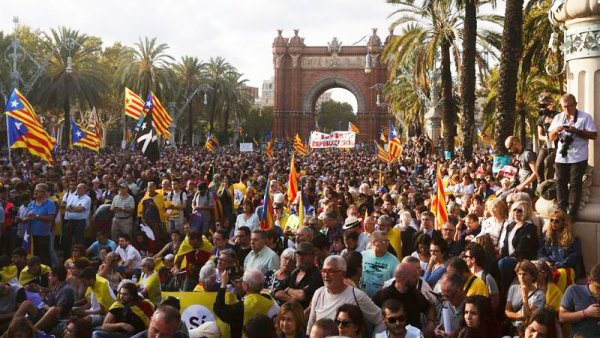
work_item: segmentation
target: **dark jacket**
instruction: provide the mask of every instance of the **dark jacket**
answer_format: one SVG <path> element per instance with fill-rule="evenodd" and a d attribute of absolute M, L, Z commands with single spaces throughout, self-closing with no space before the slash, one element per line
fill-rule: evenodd
<path fill-rule="evenodd" d="M 526 221 L 523 226 L 516 230 L 512 243 L 514 250 L 512 256 L 520 260 L 524 259 L 533 260 L 537 257 L 538 245 L 539 242 L 537 232 L 537 227 L 530 221 Z M 513 221 L 506 226 L 506 235 L 504 239 L 504 245 L 501 253 L 503 257 L 509 256 L 508 251 L 508 241 L 509 237 L 508 235 L 517 223 Z"/>
<path fill-rule="evenodd" d="M 566 248 L 561 247 L 558 243 L 553 243 L 545 238 L 544 236 L 538 253 L 539 258 L 554 263 L 556 268 L 570 268 L 577 269 L 582 255 L 580 238 L 574 238 L 573 242 Z"/>

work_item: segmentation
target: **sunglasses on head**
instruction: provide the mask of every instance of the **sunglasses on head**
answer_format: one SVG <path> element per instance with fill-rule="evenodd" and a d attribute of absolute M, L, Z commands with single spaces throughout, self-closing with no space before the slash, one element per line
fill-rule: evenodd
<path fill-rule="evenodd" d="M 386 321 L 391 324 L 400 323 L 407 321 L 405 316 L 398 316 L 396 317 L 390 317 L 386 318 Z"/>
<path fill-rule="evenodd" d="M 335 319 L 334 322 L 336 326 L 340 326 L 347 328 L 354 322 L 347 320 L 343 320 Z"/>

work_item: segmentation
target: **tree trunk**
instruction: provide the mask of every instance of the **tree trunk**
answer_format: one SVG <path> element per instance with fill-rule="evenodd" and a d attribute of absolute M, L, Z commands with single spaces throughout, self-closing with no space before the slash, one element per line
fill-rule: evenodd
<path fill-rule="evenodd" d="M 187 139 L 188 137 L 188 142 L 187 142 L 190 147 L 193 146 L 193 114 L 192 105 L 193 99 L 190 99 L 190 101 L 188 107 L 188 132 Z"/>
<path fill-rule="evenodd" d="M 456 134 L 456 124 L 453 106 L 452 81 L 450 51 L 450 45 L 449 41 L 444 40 L 441 45 L 441 76 L 442 96 L 444 132 L 443 138 L 445 150 L 450 152 L 453 157 L 454 151 L 454 142 Z"/>
<path fill-rule="evenodd" d="M 461 87 L 462 107 L 464 119 L 462 124 L 463 140 L 463 154 L 467 160 L 472 160 L 475 125 L 475 97 L 476 75 L 475 61 L 476 57 L 476 40 L 477 20 L 476 16 L 477 8 L 475 0 L 465 0 L 465 8 L 463 46 L 463 58 L 461 76 Z"/>
<path fill-rule="evenodd" d="M 523 0 L 507 0 L 506 2 L 504 26 L 502 40 L 501 55 L 499 71 L 498 118 L 496 122 L 496 130 L 495 149 L 497 154 L 506 154 L 506 149 L 504 143 L 507 137 L 511 135 L 515 122 L 515 113 L 518 72 L 521 55 L 522 43 Z"/>
<path fill-rule="evenodd" d="M 67 92 L 67 96 L 63 105 L 64 114 L 63 129 L 63 136 L 62 145 L 64 150 L 68 150 L 70 146 L 71 140 L 71 133 L 70 122 L 71 118 L 70 111 L 70 100 L 69 95 Z"/>

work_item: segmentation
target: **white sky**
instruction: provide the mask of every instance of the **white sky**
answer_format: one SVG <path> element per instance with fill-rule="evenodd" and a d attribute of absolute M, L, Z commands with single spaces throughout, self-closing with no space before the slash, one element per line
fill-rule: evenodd
<path fill-rule="evenodd" d="M 222 0 L 215 1 L 195 0 L 120 0 L 78 0 L 21 0 L 4 2 L 0 17 L 0 31 L 12 32 L 12 16 L 18 16 L 21 23 L 44 31 L 61 26 L 66 26 L 87 34 L 101 37 L 107 46 L 116 41 L 131 46 L 142 36 L 157 37 L 158 42 L 169 44 L 168 52 L 177 59 L 184 55 L 195 56 L 204 61 L 215 56 L 221 56 L 243 73 L 251 86 L 261 87 L 262 81 L 273 76 L 273 68 L 271 46 L 278 29 L 283 29 L 285 37 L 291 37 L 294 29 L 300 29 L 300 36 L 305 38 L 305 45 L 326 45 L 334 36 L 345 45 L 351 45 L 371 32 L 372 27 L 379 27 L 379 36 L 384 40 L 390 22 L 387 18 L 394 8 L 383 0 Z M 355 97 L 347 91 L 337 90 L 332 98 L 352 103 Z"/>

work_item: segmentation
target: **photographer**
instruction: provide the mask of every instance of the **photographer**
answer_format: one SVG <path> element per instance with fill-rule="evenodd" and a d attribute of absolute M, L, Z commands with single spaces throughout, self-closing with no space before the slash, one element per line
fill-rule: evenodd
<path fill-rule="evenodd" d="M 536 163 L 537 169 L 537 182 L 539 186 L 543 181 L 554 178 L 554 162 L 556 154 L 556 141 L 549 141 L 548 134 L 549 128 L 556 114 L 553 99 L 546 93 L 542 93 L 539 99 L 539 116 L 536 122 L 539 145 L 538 155 Z"/>
<path fill-rule="evenodd" d="M 548 136 L 551 141 L 558 140 L 557 152 L 555 160 L 556 164 L 557 180 L 557 195 L 558 205 L 560 209 L 568 213 L 572 220 L 574 220 L 578 211 L 581 197 L 582 183 L 583 176 L 587 167 L 588 155 L 588 140 L 594 140 L 597 136 L 597 128 L 590 114 L 580 111 L 576 109 L 577 103 L 575 97 L 571 94 L 566 94 L 562 96 L 560 101 L 563 112 L 557 115 L 551 123 Z M 569 191 L 575 191 L 575 199 L 569 210 L 567 210 L 569 197 Z"/>

